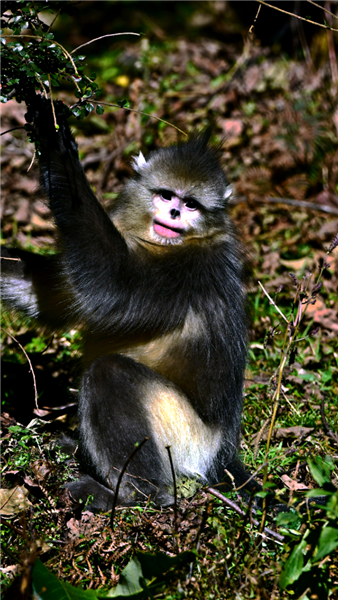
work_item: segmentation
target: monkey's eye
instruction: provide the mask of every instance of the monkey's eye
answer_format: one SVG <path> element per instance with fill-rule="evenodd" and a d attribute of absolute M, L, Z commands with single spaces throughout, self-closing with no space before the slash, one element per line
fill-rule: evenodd
<path fill-rule="evenodd" d="M 160 192 L 161 198 L 167 201 L 171 201 L 172 198 L 174 194 L 173 192 L 169 190 L 161 189 Z"/>
<path fill-rule="evenodd" d="M 192 198 L 187 198 L 185 201 L 185 205 L 188 209 L 192 210 L 196 210 L 198 208 L 198 204 L 196 200 Z"/>

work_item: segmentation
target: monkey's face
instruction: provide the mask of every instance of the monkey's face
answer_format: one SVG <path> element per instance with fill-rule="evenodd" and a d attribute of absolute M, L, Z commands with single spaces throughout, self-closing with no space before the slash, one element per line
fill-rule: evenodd
<path fill-rule="evenodd" d="M 201 212 L 200 207 L 196 199 L 191 196 L 186 196 L 182 190 L 172 190 L 163 188 L 158 190 L 153 197 L 154 215 L 152 226 L 152 231 L 156 239 L 159 237 L 165 240 L 177 240 L 181 239 L 188 233 L 195 229 L 201 218 Z"/>
<path fill-rule="evenodd" d="M 221 168 L 217 156 L 217 151 L 207 146 L 208 137 L 202 134 L 183 144 L 155 151 L 146 160 L 141 152 L 132 163 L 137 174 L 126 185 L 115 206 L 112 216 L 115 225 L 131 247 L 143 242 L 149 242 L 151 248 L 186 244 L 192 241 L 198 243 L 221 237 L 227 234 L 228 222 L 226 212 L 226 205 L 231 189 Z"/>

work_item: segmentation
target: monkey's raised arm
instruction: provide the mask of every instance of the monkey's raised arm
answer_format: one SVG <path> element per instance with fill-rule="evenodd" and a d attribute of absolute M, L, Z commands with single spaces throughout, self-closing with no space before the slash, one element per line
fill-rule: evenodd
<path fill-rule="evenodd" d="M 58 131 L 56 129 L 50 100 L 37 96 L 34 102 L 29 108 L 26 118 L 32 125 L 33 132 L 37 142 L 42 185 L 48 195 L 52 211 L 61 236 L 61 244 L 66 272 L 77 295 L 77 302 L 87 314 L 92 315 L 97 312 L 107 311 L 112 304 L 106 301 L 108 295 L 113 299 L 113 288 L 118 280 L 116 274 L 127 255 L 127 248 L 124 240 L 95 196 L 91 189 L 79 160 L 77 145 L 71 133 L 67 120 L 69 113 L 62 102 L 54 102 L 56 119 L 58 124 Z"/>
<path fill-rule="evenodd" d="M 67 122 L 70 112 L 62 102 L 54 102 L 55 117 L 59 129 L 56 129 L 51 102 L 40 96 L 36 96 L 34 103 L 30 106 L 26 115 L 27 121 L 32 123 L 33 132 L 36 139 L 41 173 L 41 182 L 49 198 L 52 210 L 57 224 L 63 233 L 65 227 L 67 234 L 70 229 L 73 235 L 77 233 L 70 226 L 70 219 L 80 217 L 84 207 L 97 211 L 108 227 L 111 223 L 105 212 L 97 200 L 91 189 L 79 160 L 77 145 L 71 133 Z"/>

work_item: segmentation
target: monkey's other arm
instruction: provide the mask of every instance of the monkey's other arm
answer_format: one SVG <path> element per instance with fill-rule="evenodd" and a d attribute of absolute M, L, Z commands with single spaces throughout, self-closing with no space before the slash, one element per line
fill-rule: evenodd
<path fill-rule="evenodd" d="M 28 318 L 36 320 L 42 325 L 47 325 L 50 329 L 62 331 L 78 323 L 75 311 L 70 312 L 69 307 L 75 305 L 71 287 L 63 271 L 59 255 L 43 256 L 19 249 L 9 248 L 1 248 L 1 298 L 6 306 Z"/>

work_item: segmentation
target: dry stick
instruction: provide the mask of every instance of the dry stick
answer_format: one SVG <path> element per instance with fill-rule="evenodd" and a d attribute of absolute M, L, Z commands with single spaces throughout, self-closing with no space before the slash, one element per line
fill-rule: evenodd
<path fill-rule="evenodd" d="M 235 488 L 233 491 L 237 491 L 236 492 L 240 490 L 248 484 L 251 480 L 255 478 L 255 477 L 262 469 L 266 467 L 268 463 L 266 462 L 267 463 L 263 463 L 251 476 L 241 485 Z M 268 419 L 267 422 L 268 423 L 270 419 Z"/>
<path fill-rule="evenodd" d="M 248 34 L 252 34 L 257 21 L 257 19 L 259 15 L 261 9 L 261 5 L 259 5 L 257 12 L 252 25 L 251 25 L 249 29 Z"/>
<path fill-rule="evenodd" d="M 270 416 L 269 418 L 265 420 L 263 424 L 256 437 L 254 444 L 254 452 L 253 456 L 256 461 L 260 442 L 265 430 L 268 425 L 270 421 Z"/>
<path fill-rule="evenodd" d="M 24 126 L 17 126 L 19 127 L 15 127 L 5 131 L 1 133 L 0 132 L 0 136 L 4 135 L 13 131 L 21 129 L 24 129 Z"/>
<path fill-rule="evenodd" d="M 323 7 L 317 3 L 311 0 L 307 0 L 307 2 L 326 12 L 335 18 L 338 19 L 338 16 L 333 13 L 329 10 Z"/>
<path fill-rule="evenodd" d="M 210 513 L 212 505 L 211 501 L 210 496 L 208 496 L 206 506 L 204 511 L 199 529 L 197 533 L 196 540 L 196 550 L 197 554 L 199 552 L 200 544 L 200 538 L 207 521 L 207 519 Z"/>
<path fill-rule="evenodd" d="M 50 31 L 52 28 L 55 22 L 62 10 L 62 7 L 61 7 L 56 14 L 49 27 L 48 26 L 47 34 L 51 32 Z"/>
<path fill-rule="evenodd" d="M 316 210 L 327 213 L 331 214 L 338 215 L 338 209 L 327 205 L 323 205 L 306 201 L 299 201 L 292 199 L 280 198 L 276 198 L 272 197 L 267 199 L 255 200 L 256 201 L 271 203 L 282 203 L 287 204 L 293 206 L 308 208 L 312 210 Z"/>
<path fill-rule="evenodd" d="M 139 451 L 146 441 L 148 441 L 149 437 L 147 435 L 140 444 L 136 444 L 134 449 L 126 461 L 120 473 L 117 483 L 115 492 L 114 497 L 110 521 L 111 529 L 114 530 L 113 524 L 114 522 L 115 511 L 117 502 L 119 489 L 124 474 L 129 463 L 138 451 Z"/>
<path fill-rule="evenodd" d="M 309 69 L 315 72 L 315 69 L 310 50 L 304 30 L 304 27 L 297 20 L 297 29 L 301 44 L 306 63 Z"/>
<path fill-rule="evenodd" d="M 200 545 L 200 538 L 203 531 L 205 527 L 207 520 L 208 517 L 210 513 L 212 505 L 211 500 L 209 495 L 208 494 L 207 498 L 201 521 L 201 523 L 198 530 L 195 541 L 196 545 L 196 553 L 200 552 L 199 551 Z M 190 580 L 192 576 L 194 564 L 196 563 L 192 562 L 191 561 L 189 568 L 189 572 L 186 580 Z"/>
<path fill-rule="evenodd" d="M 54 333 L 51 337 L 50 341 L 48 343 L 45 347 L 41 352 L 40 354 L 42 355 L 43 354 L 48 350 L 54 340 Z"/>
<path fill-rule="evenodd" d="M 41 79 L 37 73 L 35 73 L 35 76 L 41 87 L 44 95 L 46 99 L 48 98 L 48 94 L 45 86 Z M 50 86 L 50 76 L 48 73 L 49 84 Z"/>
<path fill-rule="evenodd" d="M 288 323 L 288 320 L 278 307 L 274 301 L 269 295 L 259 280 L 258 283 L 265 294 L 269 300 L 270 304 L 272 304 L 276 309 L 285 321 Z"/>
<path fill-rule="evenodd" d="M 286 352 L 280 364 L 279 368 L 277 388 L 272 398 L 274 402 L 272 415 L 267 440 L 265 457 L 266 459 L 266 464 L 269 462 L 267 461 L 272 435 L 272 434 L 279 406 L 281 385 L 284 368 L 287 357 L 287 353 Z M 263 511 L 260 530 L 263 531 L 264 529 L 267 513 L 267 509 L 266 498 L 263 498 Z M 263 489 L 267 480 L 268 472 L 267 465 L 265 468 L 263 480 Z M 287 327 L 284 340 L 285 341 L 288 329 Z"/>
<path fill-rule="evenodd" d="M 227 74 L 226 79 L 227 82 L 231 81 L 235 75 L 243 66 L 250 57 L 250 52 L 254 35 L 254 28 L 256 24 L 257 19 L 261 9 L 260 4 L 253 22 L 248 31 L 247 39 L 246 39 L 244 44 L 242 53 L 235 63 L 230 69 Z"/>
<path fill-rule="evenodd" d="M 247 523 L 250 516 L 250 521 L 251 523 L 252 515 L 252 510 L 253 496 L 251 495 L 249 499 L 249 501 L 245 515 L 240 529 L 238 539 L 237 537 L 236 543 L 237 547 L 240 547 L 240 542 Z M 247 545 L 248 544 L 244 543 L 242 548 L 241 557 L 238 562 L 240 562 L 243 556 L 246 549 Z"/>
<path fill-rule="evenodd" d="M 338 29 L 335 29 L 328 26 L 311 20 L 300 16 L 294 13 L 292 13 L 277 7 L 273 5 L 269 4 L 263 0 L 256 0 L 261 4 L 267 6 L 274 9 L 278 11 L 299 19 L 305 21 L 305 22 L 313 24 L 326 29 L 330 29 L 332 31 L 338 31 Z"/>
<path fill-rule="evenodd" d="M 54 102 L 52 96 L 52 87 L 50 74 L 48 72 L 48 76 L 50 95 L 50 99 L 53 117 L 54 125 L 56 131 L 58 131 L 58 125 L 55 112 Z"/>
<path fill-rule="evenodd" d="M 238 505 L 213 488 L 209 487 L 205 490 L 210 493 L 214 496 L 221 500 L 228 506 L 240 515 L 246 517 L 246 512 L 241 509 Z M 282 535 L 277 533 L 266 527 L 264 527 L 263 532 L 272 537 L 279 542 L 282 543 L 284 539 Z M 259 521 L 253 518 L 252 523 L 256 526 L 260 525 Z"/>
<path fill-rule="evenodd" d="M 21 262 L 21 258 L 8 257 L 2 256 L 1 255 L 1 260 L 6 260 L 18 262 Z"/>
<path fill-rule="evenodd" d="M 293 483 L 295 484 L 297 479 L 299 469 L 300 461 L 301 460 L 297 460 L 295 471 L 293 477 Z M 292 504 L 293 496 L 295 487 L 294 486 L 294 485 L 291 485 L 289 498 L 288 503 L 289 506 L 293 505 Z"/>
<path fill-rule="evenodd" d="M 265 458 L 265 461 L 267 464 L 267 460 L 274 426 L 280 401 L 280 393 L 282 381 L 282 377 L 285 365 L 287 358 L 287 349 L 285 352 L 285 346 L 289 328 L 287 325 L 285 332 L 283 342 L 282 353 L 282 359 L 279 366 L 278 370 L 278 374 L 277 389 L 276 389 L 272 399 L 274 403 L 272 415 L 267 439 Z M 267 514 L 267 510 L 266 497 L 263 500 L 263 511 L 260 529 L 263 532 Z M 265 468 L 263 480 L 263 489 L 265 485 L 267 480 L 268 472 L 267 465 Z M 272 301 L 272 304 L 277 308 L 276 304 Z M 266 293 L 262 285 L 260 284 L 265 293 Z M 291 314 L 290 319 L 291 323 L 292 316 Z M 289 326 L 289 321 L 286 319 L 287 322 Z"/>
<path fill-rule="evenodd" d="M 3 509 L 12 498 L 15 493 L 17 490 L 19 486 L 18 485 L 14 487 L 11 493 L 7 499 L 5 500 L 3 504 L 1 504 L 0 509 L 3 510 Z"/>
<path fill-rule="evenodd" d="M 169 122 L 154 115 L 149 114 L 138 110 L 127 107 L 122 106 L 122 107 L 117 104 L 115 104 L 93 100 L 91 98 L 90 102 L 95 104 L 99 104 L 103 106 L 108 106 L 126 110 L 133 112 L 155 119 L 168 125 L 174 128 L 185 136 L 187 137 L 189 135 L 183 131 L 176 126 Z"/>
<path fill-rule="evenodd" d="M 300 201 L 293 199 L 273 197 L 267 198 L 253 198 L 252 201 L 258 203 L 266 203 L 264 204 L 274 203 L 285 204 L 302 208 L 307 208 L 311 210 L 315 210 L 331 214 L 338 215 L 338 209 L 327 205 L 322 205 L 318 203 L 314 203 L 301 200 Z M 248 198 L 243 196 L 239 196 L 228 201 L 230 205 L 236 205 L 243 202 L 248 202 Z"/>
<path fill-rule="evenodd" d="M 11 337 L 11 339 L 17 343 L 23 352 L 29 364 L 31 373 L 32 373 L 33 382 L 34 390 L 34 400 L 37 411 L 39 408 L 37 401 L 38 396 L 36 382 L 35 374 L 32 365 L 31 361 L 27 353 L 23 347 L 17 339 L 11 334 L 7 331 L 1 327 L 2 331 L 10 337 Z"/>
<path fill-rule="evenodd" d="M 106 34 L 97 38 L 91 40 L 86 43 L 83 44 L 74 49 L 70 54 L 72 54 L 77 51 L 81 48 L 104 38 L 117 36 L 126 35 L 134 35 L 140 37 L 141 35 L 142 34 L 131 32 L 122 32 L 120 33 Z"/>
<path fill-rule="evenodd" d="M 337 86 L 338 82 L 338 72 L 337 59 L 335 45 L 334 37 L 332 31 L 327 31 L 327 36 L 328 52 L 331 71 L 332 81 L 335 87 Z M 329 11 L 332 16 L 338 19 L 338 17 Z M 329 23 L 331 26 L 331 16 L 329 19 Z M 329 6 L 328 0 L 324 3 Z M 323 10 L 327 10 L 324 7 Z M 337 89 L 335 91 L 337 94 Z"/>
<path fill-rule="evenodd" d="M 174 490 L 174 512 L 175 530 L 177 534 L 178 532 L 177 509 L 177 492 L 176 477 L 172 458 L 170 449 L 170 445 L 166 446 L 166 448 L 168 452 L 170 465 L 172 474 Z"/>
<path fill-rule="evenodd" d="M 293 317 L 293 310 L 288 321 L 287 322 L 288 324 L 285 331 L 281 353 L 281 360 L 278 369 L 278 374 L 277 387 L 272 398 L 274 402 L 272 416 L 267 441 L 265 459 L 267 460 L 274 426 L 280 402 L 280 396 L 282 384 L 282 378 L 289 351 L 292 344 L 296 338 L 302 318 L 305 314 L 308 308 L 309 302 L 306 303 L 303 313 L 301 312 L 302 302 L 299 296 L 301 287 L 299 284 L 293 306 L 293 308 L 298 300 L 298 308 L 296 318 Z M 261 531 L 263 531 L 264 526 L 267 514 L 266 497 L 263 500 L 263 512 L 261 524 Z M 294 325 L 294 330 L 291 334 L 288 343 L 287 338 L 290 326 L 293 320 Z M 268 475 L 268 470 L 266 466 L 263 481 L 263 487 L 265 486 Z M 260 284 L 263 290 L 265 291 L 262 285 Z M 276 306 L 273 300 L 272 303 Z"/>

